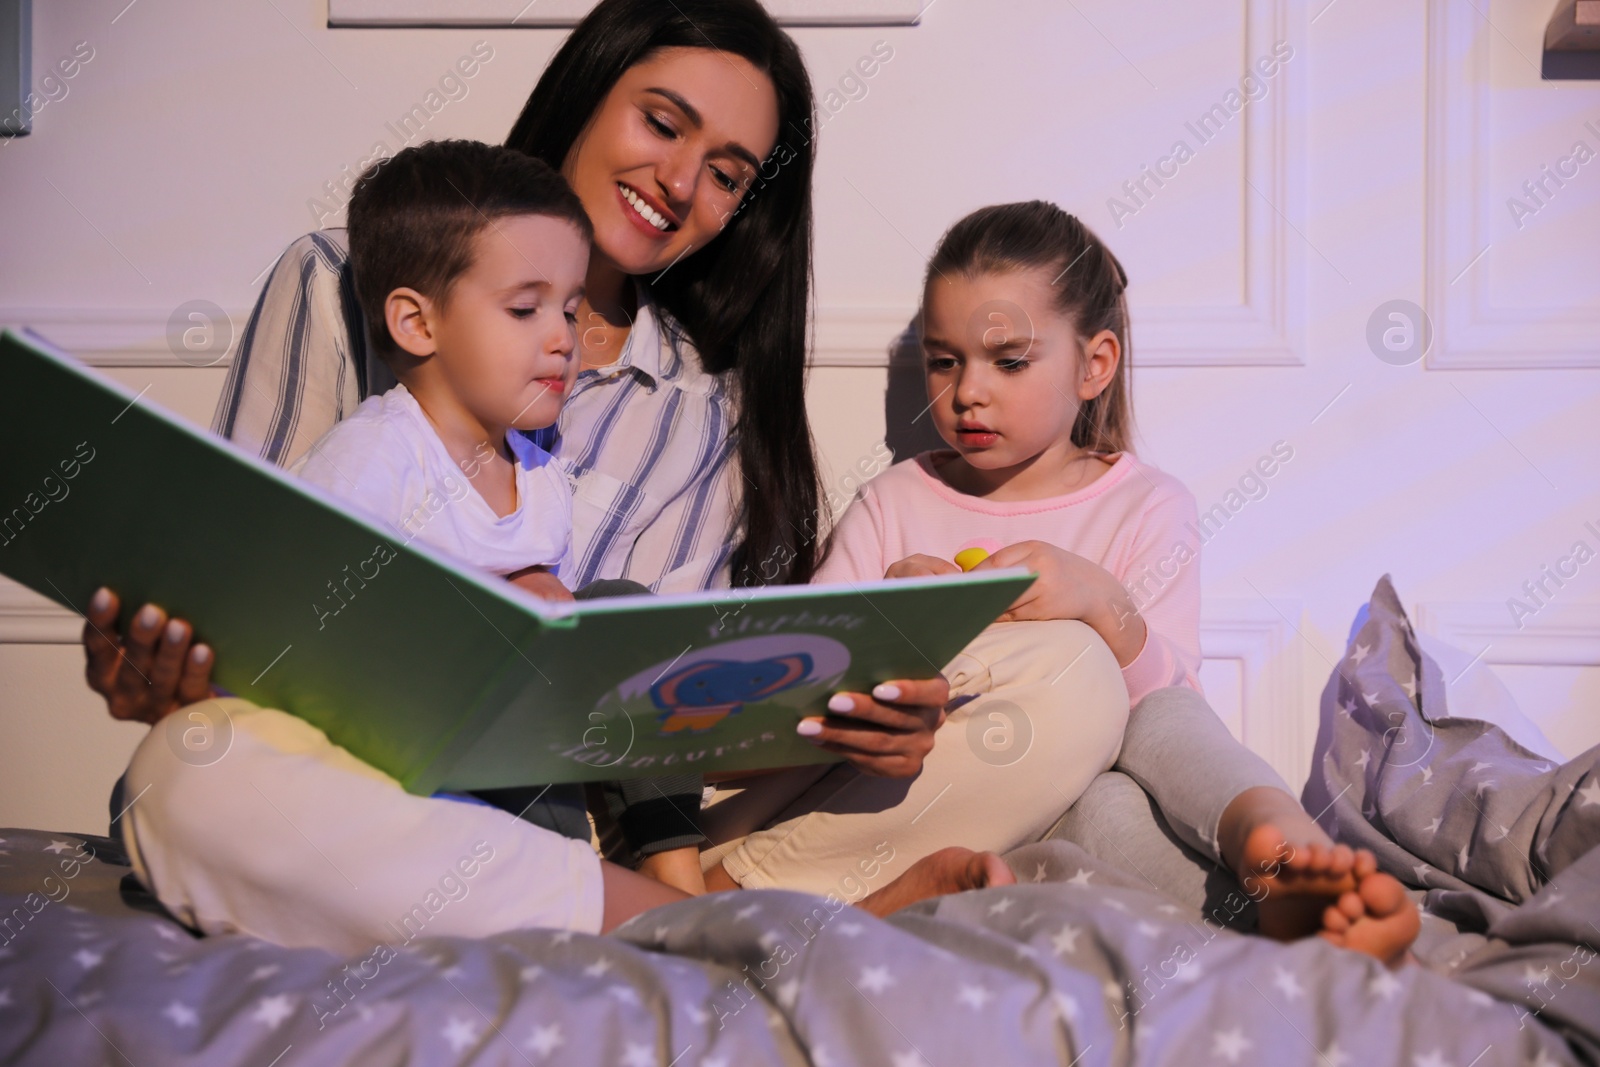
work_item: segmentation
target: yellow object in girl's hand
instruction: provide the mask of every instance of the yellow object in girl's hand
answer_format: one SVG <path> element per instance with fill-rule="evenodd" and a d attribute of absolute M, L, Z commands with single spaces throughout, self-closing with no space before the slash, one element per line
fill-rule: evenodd
<path fill-rule="evenodd" d="M 989 557 L 989 552 L 979 547 L 971 547 L 958 552 L 954 557 L 954 561 L 964 572 L 968 572 L 975 568 L 981 562 Z"/>
<path fill-rule="evenodd" d="M 991 538 L 976 538 L 965 545 L 951 558 L 965 572 L 969 572 L 1002 547 L 999 542 Z"/>

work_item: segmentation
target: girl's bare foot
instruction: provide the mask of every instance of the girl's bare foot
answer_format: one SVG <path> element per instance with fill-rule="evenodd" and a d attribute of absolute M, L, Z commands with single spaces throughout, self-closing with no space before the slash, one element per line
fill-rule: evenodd
<path fill-rule="evenodd" d="M 1240 881 L 1248 897 L 1257 902 L 1259 932 L 1282 942 L 1309 936 L 1323 929 L 1323 912 L 1357 887 L 1355 871 L 1358 854 L 1348 846 L 1313 841 L 1293 844 L 1275 824 L 1260 825 L 1247 836 L 1240 858 Z M 1363 850 L 1362 855 L 1370 860 L 1372 854 Z"/>
<path fill-rule="evenodd" d="M 1225 863 L 1234 871 L 1247 895 L 1258 904 L 1259 932 L 1281 941 L 1311 936 L 1322 929 L 1322 911 L 1356 886 L 1352 871 L 1356 854 L 1346 846 L 1337 846 L 1291 794 L 1274 787 L 1254 787 L 1239 793 L 1223 812 L 1217 832 L 1219 850 Z"/>
<path fill-rule="evenodd" d="M 1420 914 L 1401 883 L 1390 875 L 1377 871 L 1375 858 L 1364 850 L 1355 863 L 1356 890 L 1341 895 L 1336 903 L 1325 908 L 1320 936 L 1337 946 L 1368 954 L 1393 967 L 1404 962 L 1420 931 Z"/>
<path fill-rule="evenodd" d="M 999 856 L 991 852 L 978 852 L 960 847 L 948 847 L 918 860 L 907 871 L 885 886 L 858 902 L 857 906 L 879 917 L 883 917 L 919 901 L 943 895 L 988 887 L 1015 884 L 1015 875 Z"/>

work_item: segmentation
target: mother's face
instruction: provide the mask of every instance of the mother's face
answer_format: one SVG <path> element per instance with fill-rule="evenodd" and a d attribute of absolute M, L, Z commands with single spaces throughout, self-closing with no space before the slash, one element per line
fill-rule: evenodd
<path fill-rule="evenodd" d="M 563 170 L 594 225 L 596 252 L 630 275 L 654 274 L 710 242 L 731 218 L 776 143 L 779 117 L 776 93 L 769 77 L 743 57 L 707 49 L 673 48 L 656 52 L 627 70 L 615 84 L 568 155 Z"/>

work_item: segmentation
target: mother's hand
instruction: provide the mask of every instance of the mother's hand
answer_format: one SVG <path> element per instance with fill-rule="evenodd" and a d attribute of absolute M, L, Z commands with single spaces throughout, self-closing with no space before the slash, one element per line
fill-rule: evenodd
<path fill-rule="evenodd" d="M 152 725 L 179 708 L 203 700 L 211 694 L 210 675 L 213 664 L 212 650 L 204 644 L 192 644 L 192 628 L 184 619 L 168 619 L 162 608 L 147 604 L 135 616 L 126 640 L 120 639 L 116 628 L 120 604 L 115 594 L 102 587 L 89 602 L 82 639 L 87 657 L 86 675 L 89 686 L 104 698 L 114 719 L 141 721 Z"/>
<path fill-rule="evenodd" d="M 934 744 L 934 734 L 947 718 L 944 708 L 949 699 L 949 683 L 942 675 L 930 679 L 891 681 L 876 686 L 871 695 L 856 693 L 837 693 L 829 700 L 829 716 L 803 719 L 798 728 L 800 734 L 827 751 L 838 753 L 863 773 L 890 778 L 915 778 Z"/>

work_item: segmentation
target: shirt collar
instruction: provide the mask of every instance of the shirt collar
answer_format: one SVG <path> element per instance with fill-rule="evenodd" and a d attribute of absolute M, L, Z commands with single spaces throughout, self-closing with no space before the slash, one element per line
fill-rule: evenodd
<path fill-rule="evenodd" d="M 684 391 L 705 395 L 720 391 L 722 384 L 718 376 L 705 372 L 691 343 L 670 313 L 656 305 L 647 283 L 635 277 L 636 312 L 622 352 L 615 363 L 598 369 L 598 377 L 609 377 L 628 369 L 640 372 L 652 389 L 667 383 Z"/>

